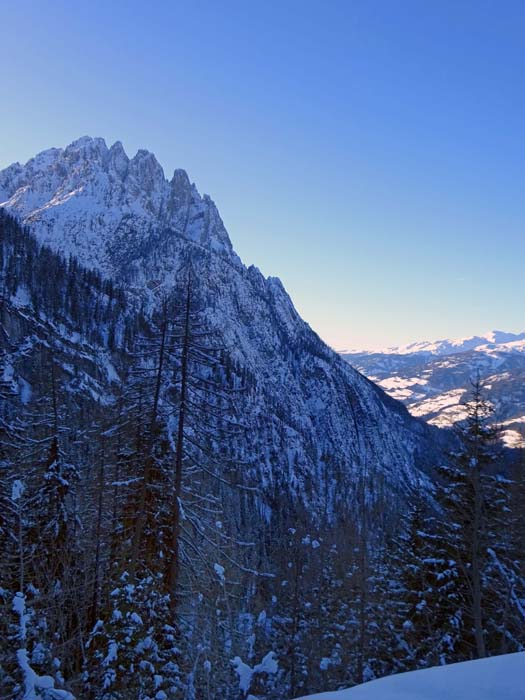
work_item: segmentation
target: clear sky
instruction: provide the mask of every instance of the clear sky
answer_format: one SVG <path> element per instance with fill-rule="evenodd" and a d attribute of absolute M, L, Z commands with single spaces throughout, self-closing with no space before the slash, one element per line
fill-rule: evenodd
<path fill-rule="evenodd" d="M 154 151 L 169 177 L 175 167 L 184 167 L 201 192 L 208 192 L 217 203 L 235 247 L 245 263 L 255 263 L 264 274 L 280 276 L 303 317 L 334 347 L 376 347 L 427 338 L 470 335 L 494 328 L 525 331 L 525 1 L 519 0 L 331 0 L 135 2 L 17 2 L 1 3 L 0 168 L 51 146 L 63 146 L 84 134 L 122 141 L 131 156 L 141 147 Z"/>

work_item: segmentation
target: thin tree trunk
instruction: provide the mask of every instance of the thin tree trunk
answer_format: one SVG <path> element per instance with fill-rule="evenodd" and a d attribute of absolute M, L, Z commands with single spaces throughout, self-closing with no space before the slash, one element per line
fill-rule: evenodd
<path fill-rule="evenodd" d="M 472 569 L 473 613 L 474 630 L 476 646 L 476 650 L 478 658 L 482 658 L 486 656 L 486 652 L 482 614 L 482 588 L 481 583 L 480 546 L 479 537 L 480 533 L 482 510 L 482 498 L 479 467 L 475 466 L 476 471 L 474 475 L 474 519 L 473 528 L 472 559 L 471 563 Z"/>
<path fill-rule="evenodd" d="M 167 304 L 163 305 L 163 320 L 161 328 L 161 338 L 152 409 L 150 425 L 150 432 L 146 445 L 143 478 L 137 506 L 137 517 L 134 530 L 132 546 L 130 573 L 135 575 L 140 553 L 144 530 L 146 522 L 147 492 L 150 484 L 153 465 L 153 453 L 156 428 L 157 424 L 158 412 L 166 345 L 168 321 L 167 320 Z"/>
<path fill-rule="evenodd" d="M 184 432 L 186 416 L 187 400 L 188 367 L 190 343 L 191 278 L 188 277 L 185 311 L 183 341 L 181 364 L 181 391 L 176 444 L 173 498 L 173 520 L 171 544 L 171 557 L 167 582 L 171 597 L 172 606 L 176 607 L 176 598 L 175 591 L 177 586 L 179 574 L 179 547 L 181 512 L 180 502 L 182 483 L 184 447 Z"/>
<path fill-rule="evenodd" d="M 101 540 L 103 501 L 104 479 L 104 461 L 105 457 L 104 450 L 102 447 L 102 454 L 100 458 L 100 462 L 97 487 L 98 491 L 97 518 L 95 536 L 95 547 L 94 576 L 93 590 L 90 615 L 89 620 L 89 629 L 92 630 L 97 620 L 98 612 L 99 584 L 100 580 L 100 562 Z"/>
<path fill-rule="evenodd" d="M 366 629 L 367 617 L 368 593 L 368 523 L 367 512 L 365 479 L 367 475 L 367 471 L 364 467 L 361 479 L 359 496 L 361 513 L 360 514 L 361 519 L 359 536 L 360 540 L 359 547 L 359 606 L 358 610 L 359 624 L 359 634 L 357 660 L 357 683 L 364 683 L 365 654 L 367 643 L 367 633 Z"/>

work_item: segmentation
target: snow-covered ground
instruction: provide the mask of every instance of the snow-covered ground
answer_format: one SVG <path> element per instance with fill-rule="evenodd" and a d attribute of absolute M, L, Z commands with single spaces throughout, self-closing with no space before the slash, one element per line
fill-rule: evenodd
<path fill-rule="evenodd" d="M 308 700 L 525 700 L 525 652 L 438 667 L 392 676 L 374 681 L 344 691 L 322 693 L 314 696 L 309 696 Z"/>

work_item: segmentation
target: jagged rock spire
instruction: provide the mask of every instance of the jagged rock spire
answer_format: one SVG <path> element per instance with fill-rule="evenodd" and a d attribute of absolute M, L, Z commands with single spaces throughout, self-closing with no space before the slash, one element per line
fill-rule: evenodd
<path fill-rule="evenodd" d="M 224 225 L 212 200 L 207 196 L 201 196 L 184 170 L 176 170 L 171 181 L 167 180 L 160 164 L 151 152 L 141 149 L 130 160 L 119 140 L 108 149 L 105 139 L 83 136 L 64 148 L 54 148 L 42 152 L 23 165 L 16 163 L 0 172 L 0 204 L 32 227 L 41 241 L 66 254 L 73 253 L 84 264 L 110 274 L 115 272 L 115 248 L 124 246 L 129 257 L 133 255 L 133 246 L 144 250 L 145 238 L 155 231 L 172 231 L 216 253 L 236 258 Z M 128 239 L 122 239 L 127 231 Z"/>

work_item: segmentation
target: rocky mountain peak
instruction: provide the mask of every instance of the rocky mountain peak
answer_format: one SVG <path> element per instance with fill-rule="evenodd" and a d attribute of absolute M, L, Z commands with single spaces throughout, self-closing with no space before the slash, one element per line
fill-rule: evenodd
<path fill-rule="evenodd" d="M 109 150 L 109 170 L 122 180 L 124 180 L 127 175 L 130 161 L 121 142 L 120 141 L 116 141 Z"/>
<path fill-rule="evenodd" d="M 154 154 L 142 149 L 130 160 L 119 141 L 108 148 L 103 139 L 80 138 L 64 149 L 53 149 L 40 154 L 24 165 L 13 165 L 1 172 L 2 206 L 28 225 L 39 241 L 118 281 L 130 301 L 149 311 L 154 308 L 163 289 L 170 291 L 176 286 L 181 266 L 188 260 L 196 266 L 199 293 L 205 301 L 207 322 L 219 332 L 231 362 L 255 380 L 256 391 L 250 417 L 261 484 L 287 483 L 302 501 L 319 505 L 326 498 L 326 513 L 337 506 L 339 494 L 328 484 L 326 454 L 334 470 L 332 484 L 339 480 L 350 502 L 353 487 L 363 464 L 379 464 L 386 481 L 401 492 L 420 477 L 420 462 L 426 466 L 439 443 L 434 430 L 410 416 L 404 407 L 391 399 L 328 348 L 299 316 L 279 279 L 265 277 L 254 267 L 246 269 L 234 252 L 217 207 L 208 195 L 201 196 L 184 170 L 176 170 L 169 182 Z M 22 293 L 14 296 L 14 308 L 28 296 Z M 270 455 L 265 449 L 268 441 L 276 446 Z"/>
<path fill-rule="evenodd" d="M 146 245 L 144 238 L 159 232 L 171 231 L 211 251 L 237 260 L 224 225 L 212 200 L 207 196 L 201 196 L 184 170 L 175 170 L 172 180 L 167 181 L 162 167 L 153 153 L 141 148 L 130 160 L 119 140 L 109 148 L 104 139 L 83 136 L 64 148 L 53 148 L 42 152 L 23 165 L 16 163 L 0 172 L 0 205 L 31 226 L 38 238 L 66 255 L 72 253 L 85 265 L 111 275 L 117 273 L 123 257 L 115 252 L 125 250 L 128 264 Z"/>
<path fill-rule="evenodd" d="M 187 203 L 191 195 L 192 188 L 190 180 L 186 171 L 182 169 L 175 169 L 170 185 L 172 198 L 178 201 L 181 205 Z"/>

